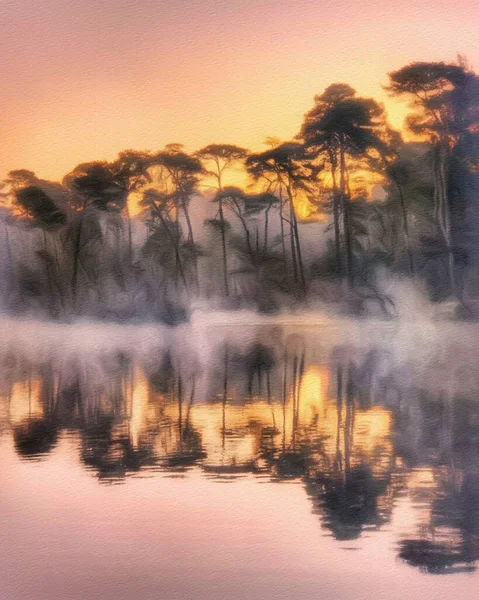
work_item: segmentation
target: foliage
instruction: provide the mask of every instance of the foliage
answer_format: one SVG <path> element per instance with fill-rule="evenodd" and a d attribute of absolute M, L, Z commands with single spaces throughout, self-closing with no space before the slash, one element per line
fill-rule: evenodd
<path fill-rule="evenodd" d="M 462 313 L 474 317 L 478 311 L 479 219 L 479 79 L 461 56 L 456 63 L 414 62 L 389 74 L 388 93 L 408 100 L 411 108 L 405 124 L 416 140 L 407 142 L 389 126 L 383 105 L 372 98 L 363 98 L 347 83 L 334 83 L 316 96 L 294 140 L 266 139 L 266 150 L 253 152 L 234 144 L 211 143 L 190 155 L 180 143 L 169 144 L 155 152 L 124 150 L 112 161 L 95 161 L 79 164 L 58 183 L 41 179 L 27 169 L 12 170 L 0 185 L 5 249 L 4 306 L 17 313 L 36 313 L 63 319 L 84 315 L 112 318 L 152 318 L 175 324 L 187 318 L 190 301 L 215 296 L 226 308 L 252 306 L 266 313 L 327 297 L 341 309 L 367 314 L 371 302 L 379 304 L 383 316 L 395 315 L 397 307 L 380 289 L 381 275 L 407 277 L 418 287 L 427 286 L 431 301 L 454 300 L 462 305 Z M 244 189 L 228 185 L 232 172 L 241 169 L 250 182 Z"/>

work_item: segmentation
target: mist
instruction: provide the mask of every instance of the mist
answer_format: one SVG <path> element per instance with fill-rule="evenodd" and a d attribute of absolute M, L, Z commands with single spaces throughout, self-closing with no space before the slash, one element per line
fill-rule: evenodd
<path fill-rule="evenodd" d="M 414 62 L 388 74 L 388 93 L 397 99 L 411 101 L 407 138 L 390 126 L 384 107 L 376 99 L 361 97 L 348 83 L 333 83 L 316 96 L 293 140 L 266 139 L 264 150 L 255 152 L 229 143 L 213 143 L 190 153 L 178 142 L 154 151 L 124 150 L 111 162 L 94 160 L 77 166 L 59 182 L 46 181 L 27 169 L 12 170 L 2 183 L 0 225 L 0 305 L 6 315 L 66 322 L 84 319 L 129 323 L 162 323 L 172 327 L 187 323 L 197 307 L 213 311 L 249 311 L 277 316 L 309 311 L 330 318 L 351 317 L 382 320 L 431 319 L 476 321 L 479 308 L 478 266 L 479 258 L 477 119 L 479 100 L 479 79 L 464 57 L 453 63 Z M 242 188 L 231 185 L 240 180 L 245 182 Z"/>

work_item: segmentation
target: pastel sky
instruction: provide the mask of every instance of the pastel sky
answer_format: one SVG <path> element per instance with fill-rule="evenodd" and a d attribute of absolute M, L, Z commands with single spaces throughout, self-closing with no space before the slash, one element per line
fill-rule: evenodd
<path fill-rule="evenodd" d="M 303 114 L 311 107 L 313 96 L 335 81 L 349 82 L 362 95 L 372 95 L 386 103 L 393 125 L 400 127 L 406 108 L 388 99 L 381 86 L 387 82 L 387 73 L 413 60 L 454 60 L 458 52 L 465 54 L 473 66 L 479 67 L 479 3 L 475 0 L 362 0 L 232 0 L 0 0 L 1 103 L 0 137 L 1 143 L 0 177 L 13 168 L 29 168 L 42 177 L 59 178 L 80 162 L 96 159 L 112 159 L 121 149 L 157 149 L 170 142 L 183 142 L 190 151 L 210 142 L 229 142 L 260 150 L 267 135 L 288 139 L 297 133 Z"/>

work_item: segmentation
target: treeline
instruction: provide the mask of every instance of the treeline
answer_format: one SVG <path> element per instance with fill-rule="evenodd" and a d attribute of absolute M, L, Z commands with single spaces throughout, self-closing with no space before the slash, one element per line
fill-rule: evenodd
<path fill-rule="evenodd" d="M 455 64 L 415 62 L 389 74 L 388 93 L 409 102 L 410 110 L 406 123 L 409 142 L 389 126 L 383 106 L 374 99 L 360 97 L 348 84 L 333 84 L 316 97 L 294 141 L 268 140 L 268 149 L 257 154 L 231 144 L 211 144 L 190 155 L 180 144 L 169 144 L 159 152 L 124 151 L 112 162 L 81 163 L 59 183 L 42 180 L 29 170 L 11 171 L 3 183 L 3 306 L 17 314 L 38 314 L 59 319 L 80 315 L 119 319 L 132 318 L 160 319 L 172 324 L 185 320 L 192 299 L 215 299 L 223 308 L 254 307 L 266 313 L 316 300 L 335 304 L 338 309 L 364 315 L 373 310 L 392 317 L 398 309 L 379 285 L 380 273 L 409 278 L 434 301 L 454 300 L 462 317 L 475 317 L 479 308 L 479 79 L 461 56 Z M 234 170 L 245 170 L 251 184 L 244 189 L 227 185 Z M 129 212 L 136 201 L 142 210 L 133 216 Z M 309 206 L 308 218 L 297 206 Z"/>

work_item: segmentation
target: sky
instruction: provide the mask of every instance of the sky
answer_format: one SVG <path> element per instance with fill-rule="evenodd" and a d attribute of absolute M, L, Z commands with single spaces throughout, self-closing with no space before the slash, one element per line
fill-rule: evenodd
<path fill-rule="evenodd" d="M 0 178 L 12 169 L 29 168 L 42 178 L 59 179 L 79 163 L 92 160 L 111 160 L 123 149 L 156 150 L 171 142 L 181 142 L 192 152 L 209 143 L 235 143 L 259 151 L 268 135 L 286 140 L 297 134 L 304 113 L 313 106 L 313 96 L 335 81 L 350 83 L 362 96 L 372 96 L 385 103 L 393 126 L 400 127 L 407 107 L 389 98 L 381 86 L 387 84 L 387 73 L 415 60 L 455 60 L 457 53 L 466 55 L 473 67 L 479 68 L 479 3 L 475 0 L 396 0 L 234 0 L 0 0 L 0 93 L 2 109 L 0 120 Z"/>

